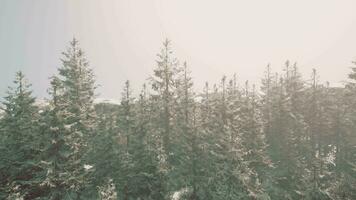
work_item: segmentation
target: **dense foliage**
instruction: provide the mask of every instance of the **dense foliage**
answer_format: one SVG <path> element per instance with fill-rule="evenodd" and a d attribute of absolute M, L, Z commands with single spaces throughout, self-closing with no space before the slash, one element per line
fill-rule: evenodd
<path fill-rule="evenodd" d="M 311 77 L 305 80 L 300 75 L 297 65 L 286 62 L 282 73 L 274 73 L 268 64 L 260 89 L 246 82 L 240 87 L 235 74 L 230 78 L 224 76 L 218 83 L 211 86 L 207 82 L 202 92 L 196 93 L 187 63 L 180 63 L 172 51 L 170 41 L 166 40 L 157 58 L 157 66 L 137 97 L 133 96 L 130 81 L 125 82 L 120 104 L 106 103 L 94 103 L 96 86 L 93 73 L 77 40 L 73 40 L 63 55 L 57 74 L 51 78 L 51 85 L 48 91 L 50 98 L 43 104 L 38 104 L 22 71 L 16 74 L 14 86 L 10 87 L 1 107 L 0 128 L 0 199 L 49 199 L 162 200 L 166 199 L 183 200 L 234 200 L 238 199 L 255 200 L 327 200 L 356 199 L 356 67 L 352 68 L 346 87 L 334 87 L 319 83 L 316 70 L 311 70 Z"/>

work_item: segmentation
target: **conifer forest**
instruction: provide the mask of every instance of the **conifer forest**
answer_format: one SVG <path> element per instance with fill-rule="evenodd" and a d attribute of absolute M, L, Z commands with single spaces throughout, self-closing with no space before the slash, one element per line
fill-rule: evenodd
<path fill-rule="evenodd" d="M 117 88 L 122 91 L 120 103 L 96 102 L 96 87 L 106 87 L 97 85 L 89 60 L 76 39 L 72 39 L 60 57 L 61 63 L 56 74 L 51 77 L 46 100 L 41 102 L 34 94 L 26 75 L 20 71 L 14 74 L 13 83 L 8 83 L 9 88 L 0 105 L 0 199 L 13 200 L 97 200 L 331 200 L 356 200 L 356 61 L 352 64 L 344 86 L 332 87 L 327 83 L 319 81 L 318 71 L 310 67 L 310 76 L 302 77 L 296 63 L 287 60 L 283 66 L 266 66 L 260 83 L 240 82 L 238 72 L 222 77 L 214 83 L 207 82 L 201 91 L 196 90 L 191 74 L 189 62 L 176 58 L 171 42 L 165 39 L 155 59 L 156 65 L 140 91 L 134 91 L 129 80 Z"/>

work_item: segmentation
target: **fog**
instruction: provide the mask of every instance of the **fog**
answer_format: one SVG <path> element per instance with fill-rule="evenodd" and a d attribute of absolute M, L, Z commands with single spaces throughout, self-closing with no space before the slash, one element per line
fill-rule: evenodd
<path fill-rule="evenodd" d="M 295 1 L 278 0 L 262 1 L 252 0 L 248 1 L 178 0 L 147 0 L 143 1 L 133 0 L 52 0 L 0 0 L 0 93 L 3 97 L 7 87 L 12 81 L 16 71 L 22 69 L 32 83 L 36 96 L 45 97 L 49 82 L 48 77 L 55 73 L 60 61 L 61 53 L 72 38 L 76 37 L 80 42 L 97 77 L 97 81 L 101 86 L 97 91 L 101 98 L 119 98 L 125 79 L 132 81 L 135 90 L 139 89 L 145 79 L 150 76 L 155 65 L 156 56 L 165 37 L 172 40 L 174 50 L 180 61 L 187 61 L 192 71 L 197 89 L 201 88 L 205 81 L 217 82 L 223 74 L 230 75 L 236 73 L 240 81 L 248 79 L 252 82 L 259 83 L 265 67 L 269 62 L 274 70 L 279 71 L 286 60 L 296 61 L 303 75 L 308 78 L 312 68 L 319 69 L 320 81 L 330 81 L 332 85 L 341 85 L 350 70 L 352 60 L 356 59 L 356 25 L 355 1 L 318 0 L 310 1 L 305 0 Z"/>

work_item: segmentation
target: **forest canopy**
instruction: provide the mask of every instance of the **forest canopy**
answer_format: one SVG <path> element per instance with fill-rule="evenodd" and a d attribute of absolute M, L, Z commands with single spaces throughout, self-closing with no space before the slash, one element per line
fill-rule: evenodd
<path fill-rule="evenodd" d="M 97 85 L 93 71 L 77 40 L 73 39 L 63 53 L 57 73 L 50 78 L 49 97 L 45 103 L 39 104 L 37 99 L 32 93 L 31 85 L 22 72 L 18 72 L 1 105 L 0 128 L 0 199 L 43 199 L 164 200 L 168 199 L 177 200 L 300 200 L 327 200 L 356 199 L 356 61 L 344 87 L 332 87 L 327 83 L 320 83 L 316 69 L 310 69 L 310 77 L 303 78 L 299 72 L 297 64 L 286 60 L 282 72 L 274 72 L 269 64 L 258 88 L 247 81 L 241 86 L 236 75 L 224 76 L 214 84 L 206 83 L 202 91 L 196 92 L 187 62 L 181 62 L 176 58 L 170 40 L 164 41 L 152 74 L 137 96 L 133 95 L 130 81 L 125 81 L 119 104 L 109 103 L 94 103 Z"/>

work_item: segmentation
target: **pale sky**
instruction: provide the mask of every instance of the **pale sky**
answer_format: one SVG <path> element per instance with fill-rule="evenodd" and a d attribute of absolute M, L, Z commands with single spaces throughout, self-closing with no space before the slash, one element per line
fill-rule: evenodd
<path fill-rule="evenodd" d="M 156 55 L 159 51 L 163 40 L 167 37 L 172 40 L 177 57 L 182 61 L 187 61 L 192 71 L 197 89 L 201 89 L 205 81 L 217 82 L 223 74 L 230 75 L 236 72 L 241 81 L 248 79 L 252 82 L 259 82 L 266 66 L 269 62 L 275 71 L 280 71 L 285 60 L 297 61 L 301 71 L 307 79 L 313 67 L 319 71 L 321 81 L 329 81 L 334 85 L 338 85 L 347 78 L 347 74 L 350 70 L 352 60 L 356 60 L 356 0 L 203 0 L 0 0 L 0 95 L 3 97 L 7 86 L 11 84 L 16 71 L 23 70 L 32 84 L 35 94 L 39 97 L 44 97 L 49 84 L 48 78 L 56 72 L 62 52 L 74 35 L 79 40 L 96 75 L 97 81 L 101 86 L 97 91 L 102 98 L 119 98 L 125 80 L 130 79 L 136 91 L 152 73 L 155 63 Z"/>

